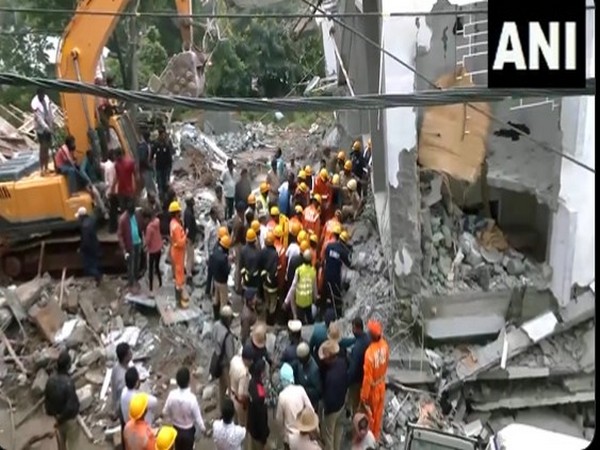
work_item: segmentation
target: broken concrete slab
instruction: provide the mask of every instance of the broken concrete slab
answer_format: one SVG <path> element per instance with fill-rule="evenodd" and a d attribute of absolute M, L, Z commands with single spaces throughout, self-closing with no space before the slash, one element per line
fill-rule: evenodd
<path fill-rule="evenodd" d="M 135 295 L 131 293 L 127 293 L 124 300 L 128 303 L 135 304 L 150 308 L 156 308 L 157 305 L 155 300 L 146 295 L 142 294 Z"/>
<path fill-rule="evenodd" d="M 463 342 L 470 339 L 479 338 L 486 336 L 496 335 L 502 328 L 505 324 L 505 317 L 498 315 L 491 315 L 487 316 L 469 316 L 446 318 L 433 319 L 425 322 L 425 335 L 433 341 L 443 341 L 460 340 Z"/>
<path fill-rule="evenodd" d="M 93 331 L 100 334 L 103 330 L 103 323 L 95 309 L 91 299 L 83 295 L 79 300 L 79 305 L 84 316 L 86 321 Z"/>
<path fill-rule="evenodd" d="M 57 332 L 61 329 L 66 318 L 64 313 L 56 301 L 49 299 L 44 302 L 40 302 L 31 307 L 28 313 L 30 317 L 40 330 L 44 336 L 49 342 L 54 343 Z"/>
<path fill-rule="evenodd" d="M 79 305 L 79 293 L 75 289 L 71 289 L 66 295 L 66 300 L 64 304 L 66 311 L 72 314 L 73 314 L 77 313 Z"/>
<path fill-rule="evenodd" d="M 593 372 L 595 369 L 595 325 L 583 335 L 582 340 L 583 345 L 584 349 L 582 354 L 579 359 L 579 362 L 584 372 L 589 373 Z"/>
<path fill-rule="evenodd" d="M 47 372 L 43 369 L 39 369 L 37 372 L 32 384 L 31 388 L 34 395 L 39 396 L 43 394 L 49 377 Z"/>
<path fill-rule="evenodd" d="M 87 384 L 78 389 L 77 389 L 76 393 L 78 397 L 80 405 L 79 409 L 80 413 L 83 412 L 90 407 L 93 401 L 94 397 L 93 387 L 91 384 Z"/>
<path fill-rule="evenodd" d="M 386 385 L 390 388 L 396 387 L 399 388 L 403 385 L 425 385 L 430 384 L 432 385 L 436 383 L 437 379 L 435 375 L 429 371 L 412 370 L 393 368 L 388 368 L 387 379 Z"/>
<path fill-rule="evenodd" d="M 569 392 L 574 393 L 590 391 L 593 391 L 595 386 L 595 375 L 584 375 L 580 376 L 567 377 L 562 379 L 562 384 Z"/>
<path fill-rule="evenodd" d="M 186 309 L 182 309 L 177 307 L 174 295 L 174 291 L 173 287 L 168 287 L 164 286 L 158 290 L 155 299 L 157 308 L 161 316 L 163 323 L 168 326 L 177 323 L 190 321 L 196 319 L 201 316 L 202 313 L 200 308 L 194 304 L 190 303 L 190 306 Z"/>
<path fill-rule="evenodd" d="M 27 310 L 40 298 L 41 292 L 51 284 L 51 277 L 46 273 L 43 277 L 33 279 L 16 287 L 15 292 L 17 298 L 25 310 Z M 7 306 L 5 297 L 0 297 L 0 329 L 5 330 L 12 322 L 14 318 L 13 313 L 9 307 Z"/>
<path fill-rule="evenodd" d="M 502 409 L 520 409 L 530 407 L 561 405 L 575 403 L 593 402 L 595 399 L 595 390 L 570 393 L 558 387 L 543 386 L 536 389 L 521 389 L 510 392 L 504 391 L 493 393 L 488 393 L 478 401 L 474 399 L 471 405 L 472 409 L 476 411 L 490 411 Z"/>

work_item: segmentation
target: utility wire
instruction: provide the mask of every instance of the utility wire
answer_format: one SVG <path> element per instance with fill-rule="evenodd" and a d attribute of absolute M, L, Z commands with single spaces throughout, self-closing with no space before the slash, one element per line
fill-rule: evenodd
<path fill-rule="evenodd" d="M 260 12 L 252 13 L 196 13 L 180 15 L 175 11 L 131 12 L 127 11 L 117 12 L 94 10 L 81 11 L 66 9 L 18 8 L 11 7 L 0 7 L 0 12 L 22 13 L 43 15 L 50 14 L 75 15 L 109 16 L 128 17 L 167 18 L 216 19 L 223 18 L 238 19 L 261 18 L 289 19 L 304 18 L 324 18 L 328 19 L 337 18 L 372 17 L 381 17 L 385 18 L 398 17 L 431 16 L 455 16 L 469 14 L 488 14 L 488 9 L 477 8 L 461 10 L 406 12 L 382 13 L 383 12 L 329 13 L 321 9 L 318 13 L 313 14 L 309 13 L 264 13 Z M 586 6 L 586 10 L 595 9 L 595 6 Z"/>
<path fill-rule="evenodd" d="M 519 128 L 500 118 L 467 101 L 466 105 L 488 118 L 494 122 L 512 130 L 541 148 L 568 160 L 582 168 L 583 168 L 595 174 L 595 169 L 581 162 L 570 155 L 555 148 L 549 144 L 531 136 Z M 410 65 L 355 28 L 346 24 L 336 17 L 330 15 L 329 17 L 332 21 L 360 38 L 404 67 L 438 91 L 447 92 L 433 81 Z M 312 3 L 308 0 L 300 0 L 305 4 L 324 15 L 327 12 L 319 6 Z M 562 95 L 551 92 L 549 95 L 543 95 L 539 97 L 556 97 Z M 586 6 L 586 9 L 594 9 L 596 7 Z M 473 14 L 469 11 L 464 11 L 463 14 Z M 537 97 L 535 94 L 530 97 Z M 474 102 L 480 100 L 470 100 Z"/>
<path fill-rule="evenodd" d="M 595 79 L 589 79 L 584 89 L 490 89 L 480 86 L 439 90 L 421 91 L 409 94 L 366 94 L 353 97 L 341 96 L 300 97 L 284 98 L 261 98 L 209 97 L 197 98 L 156 94 L 147 92 L 130 91 L 74 81 L 42 78 L 35 78 L 13 73 L 0 73 L 0 85 L 27 86 L 34 86 L 62 92 L 87 94 L 101 97 L 112 98 L 127 102 L 175 107 L 180 106 L 195 109 L 222 111 L 237 111 L 241 110 L 258 111 L 304 111 L 365 110 L 382 109 L 396 107 L 415 107 L 458 104 L 470 101 L 497 102 L 512 98 L 544 97 L 552 94 L 562 96 L 572 96 L 595 95 Z"/>

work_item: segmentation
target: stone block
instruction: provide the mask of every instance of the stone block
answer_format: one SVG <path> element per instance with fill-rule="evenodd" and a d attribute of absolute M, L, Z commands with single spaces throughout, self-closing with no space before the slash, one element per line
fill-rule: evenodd
<path fill-rule="evenodd" d="M 32 384 L 32 389 L 33 394 L 38 396 L 43 394 L 49 377 L 47 372 L 43 369 L 39 369 L 36 375 Z"/>
<path fill-rule="evenodd" d="M 65 319 L 65 315 L 56 301 L 50 299 L 43 303 L 39 302 L 30 308 L 28 314 L 47 340 L 53 343 L 56 333 L 61 329 Z"/>
<path fill-rule="evenodd" d="M 66 296 L 66 301 L 64 304 L 66 311 L 72 314 L 78 313 L 77 312 L 79 305 L 79 292 L 73 289 L 69 291 L 69 292 Z"/>
<path fill-rule="evenodd" d="M 79 364 L 81 367 L 85 367 L 89 366 L 93 364 L 104 356 L 104 350 L 99 348 L 95 348 L 95 349 L 88 351 L 81 355 L 79 359 Z"/>
<path fill-rule="evenodd" d="M 83 412 L 90 407 L 94 398 L 93 386 L 90 383 L 76 390 L 80 405 L 80 412 Z"/>

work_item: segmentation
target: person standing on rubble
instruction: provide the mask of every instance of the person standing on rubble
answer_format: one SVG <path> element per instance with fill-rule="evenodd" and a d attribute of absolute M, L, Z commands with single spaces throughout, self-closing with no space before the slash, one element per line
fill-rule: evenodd
<path fill-rule="evenodd" d="M 316 271 L 312 264 L 312 250 L 305 250 L 303 254 L 304 263 L 296 269 L 293 280 L 284 302 L 286 306 L 291 304 L 292 313 L 295 320 L 297 319 L 304 324 L 313 324 L 312 305 L 317 303 L 317 286 Z"/>
<path fill-rule="evenodd" d="M 252 363 L 252 356 L 249 347 L 243 346 L 238 353 L 231 360 L 229 372 L 229 392 L 235 413 L 236 421 L 238 425 L 245 427 L 247 422 L 248 392 L 248 385 L 250 377 L 248 370 Z M 228 401 L 224 401 L 225 406 Z"/>
<path fill-rule="evenodd" d="M 275 247 L 275 237 L 272 232 L 268 232 L 265 238 L 264 248 L 261 250 L 260 259 L 260 265 L 266 317 L 267 324 L 271 325 L 274 324 L 278 305 L 278 292 L 277 277 L 279 265 L 279 256 Z"/>
<path fill-rule="evenodd" d="M 79 251 L 81 255 L 85 274 L 94 278 L 97 287 L 101 284 L 102 276 L 100 269 L 100 245 L 98 239 L 96 222 L 95 218 L 90 216 L 85 207 L 80 207 L 77 212 L 76 216 L 80 223 L 81 234 L 81 238 Z"/>
<path fill-rule="evenodd" d="M 293 195 L 292 202 L 295 205 L 299 205 L 304 209 L 309 205 L 310 199 L 310 194 L 309 189 L 306 183 L 298 178 L 298 183 Z M 300 171 L 300 175 L 303 175 L 304 171 Z"/>
<path fill-rule="evenodd" d="M 124 154 L 123 150 L 119 148 L 116 150 L 115 173 L 115 178 L 111 187 L 111 191 L 116 193 L 118 197 L 120 206 L 124 211 L 129 204 L 135 204 L 135 200 L 137 188 L 137 178 L 135 161 L 128 155 Z"/>
<path fill-rule="evenodd" d="M 156 194 L 157 190 L 154 178 L 154 173 L 152 165 L 152 151 L 150 141 L 150 133 L 147 129 L 142 132 L 142 141 L 138 144 L 137 151 L 138 170 L 142 181 L 148 196 Z"/>
<path fill-rule="evenodd" d="M 175 150 L 171 140 L 168 136 L 164 126 L 160 126 L 158 132 L 158 137 L 152 147 L 151 156 L 151 160 L 154 161 L 154 165 L 156 176 L 156 180 L 158 187 L 159 196 L 163 199 L 169 186 Z"/>
<path fill-rule="evenodd" d="M 287 180 L 282 183 L 281 184 L 278 190 L 278 206 L 281 213 L 286 216 L 289 216 L 291 211 L 291 193 L 293 193 L 295 189 L 295 178 L 293 173 L 289 173 Z"/>
<path fill-rule="evenodd" d="M 214 187 L 215 195 L 215 199 L 212 206 L 216 208 L 217 215 L 217 219 L 221 225 L 225 223 L 226 205 L 226 201 L 223 193 L 223 189 L 222 185 L 218 184 Z"/>
<path fill-rule="evenodd" d="M 379 441 L 382 426 L 385 401 L 385 392 L 386 384 L 385 379 L 388 367 L 389 359 L 389 347 L 382 335 L 382 326 L 380 322 L 376 320 L 368 320 L 367 327 L 371 341 L 365 353 L 364 360 L 364 374 L 360 394 L 360 402 L 366 411 L 370 421 L 370 428 L 377 441 Z"/>
<path fill-rule="evenodd" d="M 160 221 L 155 212 L 147 208 L 143 213 L 148 224 L 146 227 L 144 234 L 144 244 L 146 248 L 148 256 L 148 272 L 149 288 L 151 295 L 153 295 L 154 279 L 154 275 L 157 275 L 159 288 L 162 288 L 162 276 L 160 268 L 160 263 L 163 243 L 160 231 Z"/>
<path fill-rule="evenodd" d="M 363 189 L 365 186 L 365 172 L 366 166 L 364 157 L 362 151 L 362 146 L 361 141 L 357 140 L 353 143 L 351 156 L 352 166 L 352 172 L 358 184 L 357 189 L 358 194 L 362 197 L 364 194 Z"/>
<path fill-rule="evenodd" d="M 255 361 L 249 369 L 251 376 L 248 389 L 249 399 L 247 429 L 250 439 L 250 450 L 265 450 L 268 438 L 270 433 L 268 417 L 268 408 L 266 403 L 267 392 L 264 384 L 264 380 L 266 373 L 266 363 L 262 358 Z"/>
<path fill-rule="evenodd" d="M 113 412 L 112 419 L 120 422 L 122 435 L 128 417 L 123 416 L 123 413 L 120 406 L 120 402 L 122 391 L 126 384 L 125 381 L 125 376 L 132 358 L 132 352 L 128 343 L 119 343 L 116 348 L 117 363 L 114 366 L 111 373 L 111 379 L 110 383 Z"/>
<path fill-rule="evenodd" d="M 143 238 L 142 233 L 142 222 L 140 216 L 136 211 L 135 204 L 130 200 L 119 219 L 118 228 L 117 232 L 120 246 L 127 264 L 128 274 L 128 284 L 127 286 L 131 293 L 136 294 L 139 292 L 139 277 Z"/>
<path fill-rule="evenodd" d="M 248 198 L 252 192 L 252 189 L 250 177 L 248 169 L 245 166 L 240 172 L 240 176 L 238 180 L 235 185 L 235 194 L 234 196 L 235 200 L 235 204 L 238 204 L 240 202 L 247 202 Z"/>
<path fill-rule="evenodd" d="M 213 423 L 213 440 L 215 444 L 215 450 L 241 450 L 246 434 L 244 426 L 236 425 L 233 421 L 235 414 L 234 406 L 231 400 L 226 399 L 221 409 L 221 419 L 217 420 Z"/>
<path fill-rule="evenodd" d="M 219 319 L 219 313 L 220 309 L 229 304 L 228 286 L 227 284 L 231 267 L 230 263 L 229 252 L 231 245 L 231 239 L 228 234 L 220 238 L 219 243 L 214 249 L 209 260 L 209 271 L 212 279 L 214 292 L 213 299 L 213 313 L 215 322 Z"/>
<path fill-rule="evenodd" d="M 251 329 L 256 323 L 258 319 L 257 302 L 257 288 L 246 288 L 243 295 L 244 303 L 240 316 L 241 329 L 240 334 L 240 339 L 243 346 L 245 344 L 250 336 Z"/>
<path fill-rule="evenodd" d="M 225 198 L 226 204 L 225 220 L 229 220 L 234 215 L 235 199 L 235 191 L 236 181 L 237 175 L 234 169 L 234 161 L 230 157 L 227 161 L 227 168 L 223 171 L 219 180 L 221 184 Z"/>
<path fill-rule="evenodd" d="M 256 232 L 250 227 L 246 232 L 246 237 L 244 246 L 241 248 L 239 260 L 241 281 L 243 290 L 250 289 L 258 289 L 260 282 L 260 250 L 256 245 L 257 237 Z"/>
<path fill-rule="evenodd" d="M 177 432 L 177 436 L 175 440 L 175 450 L 193 450 L 196 440 L 200 438 L 201 433 L 206 433 L 206 428 L 198 401 L 195 395 L 190 388 L 190 373 L 188 367 L 181 367 L 176 374 L 176 378 L 177 388 L 169 392 L 163 410 L 163 415 L 166 421 L 171 423 Z"/>
<path fill-rule="evenodd" d="M 181 216 L 181 207 L 177 201 L 173 201 L 169 206 L 170 222 L 169 226 L 170 234 L 170 252 L 171 262 L 175 285 L 175 298 L 179 307 L 186 308 L 189 306 L 189 300 L 185 291 L 185 254 L 187 243 L 187 236 L 182 223 Z"/>
<path fill-rule="evenodd" d="M 341 421 L 344 409 L 347 392 L 347 364 L 345 354 L 340 353 L 340 346 L 336 340 L 328 339 L 319 347 L 318 354 L 319 358 L 322 362 L 323 372 L 323 418 L 322 437 L 325 444 L 325 450 L 340 450 L 343 427 Z"/>
<path fill-rule="evenodd" d="M 148 422 L 144 419 L 148 410 L 149 402 L 149 395 L 143 392 L 137 392 L 131 399 L 129 406 L 129 417 L 123 432 L 123 445 L 126 450 L 148 450 L 155 449 L 156 440 L 154 432 Z"/>
<path fill-rule="evenodd" d="M 259 219 L 263 214 L 267 215 L 269 211 L 268 209 L 269 205 L 268 195 L 270 188 L 267 182 L 262 182 L 259 186 L 257 191 L 254 191 L 256 202 L 256 212 Z"/>
<path fill-rule="evenodd" d="M 79 434 L 79 426 L 76 421 L 76 418 L 79 413 L 79 400 L 76 391 L 74 382 L 69 375 L 69 370 L 71 366 L 71 359 L 66 349 L 59 354 L 57 361 L 57 366 L 56 373 L 49 377 L 44 390 L 44 403 L 46 414 L 50 416 L 54 417 L 57 436 L 58 450 L 76 450 L 76 444 Z"/>
<path fill-rule="evenodd" d="M 321 214 L 320 208 L 321 202 L 321 198 L 319 194 L 312 194 L 310 205 L 304 208 L 303 215 L 303 229 L 308 232 L 312 231 L 318 237 L 320 236 L 321 228 L 321 222 L 320 218 Z"/>
<path fill-rule="evenodd" d="M 192 287 L 192 278 L 195 273 L 194 269 L 195 263 L 195 248 L 197 243 L 198 231 L 198 226 L 196 221 L 196 217 L 194 209 L 195 203 L 193 195 L 188 193 L 185 200 L 186 205 L 183 222 L 185 233 L 187 238 L 186 241 L 186 259 L 185 263 L 186 275 L 186 281 L 189 286 Z"/>
<path fill-rule="evenodd" d="M 215 247 L 218 241 L 217 232 L 220 225 L 218 219 L 217 208 L 214 206 L 212 206 L 208 214 L 208 219 L 204 226 L 204 257 L 207 262 L 211 253 Z"/>
<path fill-rule="evenodd" d="M 212 357 L 216 359 L 214 368 L 216 372 L 210 374 L 214 377 L 216 375 L 219 381 L 219 401 L 221 408 L 226 397 L 227 390 L 229 387 L 229 372 L 231 360 L 235 354 L 235 347 L 234 336 L 231 331 L 230 328 L 233 317 L 233 309 L 228 305 L 224 305 L 220 311 L 220 320 L 215 323 L 212 331 L 213 353 Z M 211 360 L 211 370 L 213 370 L 213 363 Z"/>
<path fill-rule="evenodd" d="M 278 201 L 279 189 L 281 181 L 277 173 L 277 162 L 274 158 L 270 164 L 270 169 L 267 174 L 266 180 L 270 188 L 268 196 L 268 201 L 269 205 L 277 205 Z"/>
<path fill-rule="evenodd" d="M 341 242 L 340 237 L 342 231 L 341 226 L 336 226 L 333 231 L 334 240 L 327 245 L 324 252 L 323 269 L 323 279 L 324 283 L 322 296 L 326 305 L 330 305 L 334 307 L 338 318 L 343 316 L 342 281 L 342 269 L 343 265 L 349 268 L 351 267 L 348 248 Z"/>
<path fill-rule="evenodd" d="M 245 235 L 246 231 L 244 214 L 246 206 L 244 201 L 240 201 L 236 206 L 236 212 L 232 222 L 232 238 L 233 256 L 235 261 L 234 284 L 234 291 L 240 296 L 242 292 L 241 273 L 241 265 L 240 261 L 242 248 L 245 243 Z"/>
<path fill-rule="evenodd" d="M 362 385 L 364 374 L 364 367 L 365 353 L 370 343 L 370 335 L 365 332 L 362 318 L 359 315 L 352 320 L 352 330 L 355 340 L 349 355 L 348 380 L 349 385 L 348 392 L 348 406 L 352 414 L 357 414 L 360 402 L 360 392 Z"/>
<path fill-rule="evenodd" d="M 314 410 L 318 411 L 319 402 L 322 397 L 322 382 L 319 367 L 315 360 L 310 353 L 309 345 L 305 342 L 300 342 L 296 349 L 296 354 L 297 358 L 293 365 L 296 383 L 305 388 L 305 390 Z"/>
<path fill-rule="evenodd" d="M 298 346 L 302 341 L 302 322 L 298 320 L 290 320 L 287 324 L 288 330 L 288 334 L 289 342 L 282 353 L 280 360 L 281 363 L 289 363 L 292 367 L 297 359 L 296 350 Z"/>
<path fill-rule="evenodd" d="M 121 392 L 120 405 L 123 417 L 130 417 L 130 410 L 129 406 L 132 398 L 140 391 L 140 386 L 141 382 L 138 371 L 136 367 L 129 367 L 125 374 L 125 386 Z M 154 413 L 158 404 L 158 399 L 152 395 L 148 395 L 148 406 L 144 419 L 149 425 L 153 424 Z"/>
<path fill-rule="evenodd" d="M 351 179 L 347 184 L 347 194 L 344 206 L 342 208 L 343 214 L 345 219 L 355 221 L 360 213 L 361 213 L 364 205 L 364 199 L 360 195 L 358 191 L 358 184 L 356 179 Z"/>
<path fill-rule="evenodd" d="M 34 127 L 39 146 L 39 155 L 40 169 L 43 176 L 48 172 L 49 157 L 50 149 L 52 145 L 52 141 L 54 128 L 54 119 L 52 109 L 52 103 L 43 88 L 38 88 L 36 94 L 33 98 L 30 105 L 33 113 L 34 123 Z"/>

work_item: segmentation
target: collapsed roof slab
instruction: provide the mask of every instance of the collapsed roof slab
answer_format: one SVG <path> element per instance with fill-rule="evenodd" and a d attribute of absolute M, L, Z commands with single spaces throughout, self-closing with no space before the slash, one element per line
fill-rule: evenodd
<path fill-rule="evenodd" d="M 479 374 L 493 367 L 501 362 L 504 348 L 506 343 L 507 360 L 522 353 L 545 338 L 567 330 L 584 321 L 594 317 L 595 307 L 595 296 L 587 291 L 555 313 L 545 313 L 519 327 L 503 333 L 493 342 L 487 345 L 478 347 L 471 347 L 469 354 L 457 362 L 454 370 L 450 372 L 450 376 L 441 384 L 439 393 L 456 387 L 465 381 L 474 379 Z M 554 320 L 547 320 L 549 317 Z"/>
<path fill-rule="evenodd" d="M 558 405 L 573 403 L 586 403 L 595 401 L 595 394 L 594 389 L 590 390 L 571 393 L 559 387 L 543 389 L 517 390 L 507 393 L 505 389 L 495 394 L 486 396 L 485 401 L 471 403 L 472 409 L 476 411 L 492 411 L 500 409 L 518 409 L 543 406 Z"/>

